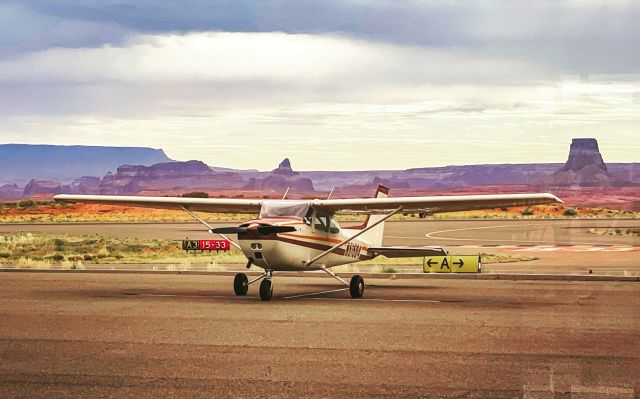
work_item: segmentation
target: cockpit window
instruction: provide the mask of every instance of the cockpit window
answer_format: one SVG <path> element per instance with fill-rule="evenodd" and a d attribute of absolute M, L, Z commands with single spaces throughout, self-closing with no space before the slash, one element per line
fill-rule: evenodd
<path fill-rule="evenodd" d="M 329 232 L 333 234 L 337 234 L 340 230 L 338 225 L 336 221 L 329 215 L 325 214 L 316 214 L 314 221 L 314 228 L 322 231 Z"/>
<path fill-rule="evenodd" d="M 259 216 L 261 219 L 273 217 L 295 217 L 301 219 L 303 219 L 310 209 L 310 203 L 307 201 L 297 201 L 291 200 L 281 201 L 271 201 L 267 200 L 262 202 L 261 210 Z"/>

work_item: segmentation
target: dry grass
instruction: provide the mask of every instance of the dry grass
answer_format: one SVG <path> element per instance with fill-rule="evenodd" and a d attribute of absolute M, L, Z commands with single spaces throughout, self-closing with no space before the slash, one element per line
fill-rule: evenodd
<path fill-rule="evenodd" d="M 81 268 L 86 264 L 135 263 L 167 263 L 186 264 L 195 263 L 204 264 L 245 263 L 247 259 L 236 249 L 226 252 L 214 253 L 195 253 L 183 254 L 180 241 L 147 239 L 143 240 L 131 238 L 119 239 L 97 236 L 76 236 L 36 235 L 28 233 L 26 234 L 10 234 L 0 235 L 0 262 L 25 267 L 49 267 L 57 265 Z"/>
<path fill-rule="evenodd" d="M 590 234 L 604 236 L 630 236 L 635 237 L 640 236 L 640 229 L 636 228 L 592 228 L 588 230 L 589 235 Z"/>

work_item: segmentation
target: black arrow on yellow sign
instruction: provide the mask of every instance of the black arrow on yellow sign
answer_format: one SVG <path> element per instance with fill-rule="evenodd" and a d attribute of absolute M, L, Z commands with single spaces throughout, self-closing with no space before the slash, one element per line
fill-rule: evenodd
<path fill-rule="evenodd" d="M 453 262 L 454 265 L 459 265 L 459 269 L 460 267 L 461 269 L 464 264 L 463 260 L 461 259 L 460 258 L 459 262 Z"/>
<path fill-rule="evenodd" d="M 428 261 L 427 260 L 427 264 L 430 268 L 433 265 L 437 265 L 438 263 L 439 262 L 434 262 L 430 257 Z"/>

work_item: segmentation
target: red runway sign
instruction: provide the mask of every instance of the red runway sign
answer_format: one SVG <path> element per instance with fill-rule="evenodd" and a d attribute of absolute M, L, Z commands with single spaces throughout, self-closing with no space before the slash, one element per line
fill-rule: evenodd
<path fill-rule="evenodd" d="M 230 245 L 229 241 L 225 240 L 183 240 L 182 243 L 182 249 L 185 251 L 226 251 L 230 250 Z"/>

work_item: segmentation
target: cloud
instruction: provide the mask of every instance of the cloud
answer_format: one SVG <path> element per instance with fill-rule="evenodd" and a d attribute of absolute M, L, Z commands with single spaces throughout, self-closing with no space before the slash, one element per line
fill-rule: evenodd
<path fill-rule="evenodd" d="M 92 48 L 56 48 L 43 50 L 0 62 L 0 97 L 1 113 L 39 112 L 50 113 L 68 113 L 89 112 L 118 114 L 120 110 L 135 111 L 181 112 L 186 108 L 198 109 L 198 103 L 205 106 L 248 105 L 261 104 L 266 101 L 282 104 L 305 102 L 388 102 L 414 100 L 429 96 L 423 91 L 434 86 L 459 85 L 478 85 L 489 86 L 521 84 L 548 77 L 541 68 L 509 60 L 472 56 L 462 51 L 453 51 L 370 42 L 337 36 L 275 33 L 239 33 L 214 32 L 179 35 L 133 35 L 120 46 L 104 46 Z"/>
<path fill-rule="evenodd" d="M 255 1 L 249 0 L 190 1 L 188 5 L 168 0 L 98 0 L 78 2 L 71 0 L 26 0 L 19 3 L 33 14 L 48 18 L 122 28 L 133 34 L 140 33 L 163 34 L 202 31 L 255 32 L 273 32 L 347 35 L 365 40 L 444 49 L 466 48 L 481 56 L 494 56 L 534 62 L 563 73 L 637 73 L 640 56 L 636 50 L 640 34 L 640 6 L 636 2 L 623 0 L 605 1 L 578 0 L 552 1 L 521 1 L 493 0 L 470 2 L 434 0 L 426 1 L 402 1 L 330 0 L 326 1 L 302 0 Z M 118 44 L 122 37 L 114 32 L 112 44 Z M 68 38 L 70 47 L 76 46 L 75 38 Z M 56 43 L 65 47 L 63 39 Z"/>

